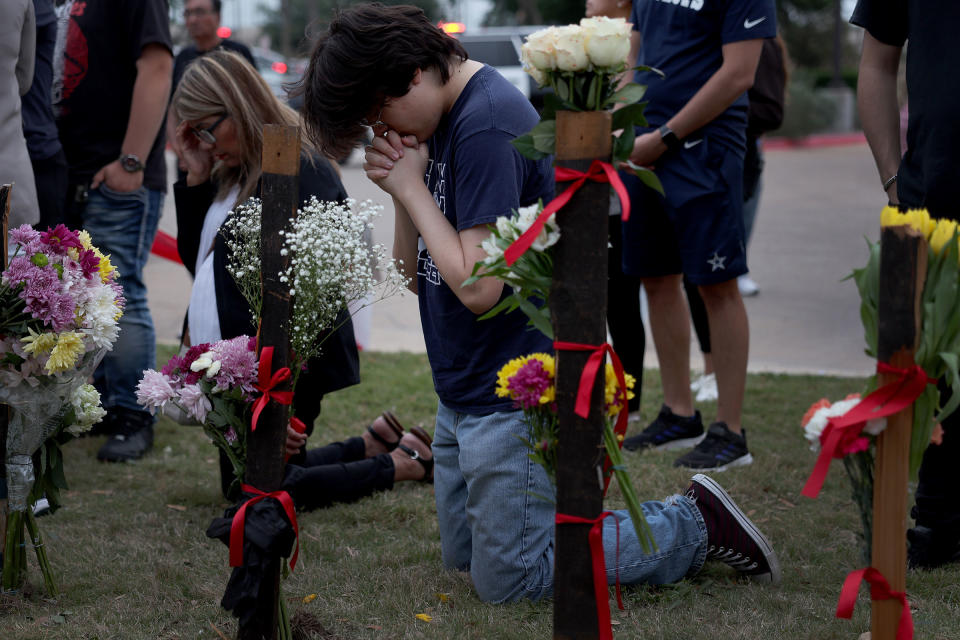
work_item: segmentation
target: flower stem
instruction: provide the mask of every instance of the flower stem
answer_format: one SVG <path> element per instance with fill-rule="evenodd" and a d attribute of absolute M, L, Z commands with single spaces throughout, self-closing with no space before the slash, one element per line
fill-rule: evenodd
<path fill-rule="evenodd" d="M 643 514 L 638 498 L 623 464 L 622 453 L 617 438 L 609 421 L 605 421 L 603 434 L 605 447 L 612 464 L 613 471 L 625 500 L 638 540 L 644 552 L 649 554 L 656 550 L 657 546 L 652 531 Z"/>
<path fill-rule="evenodd" d="M 22 585 L 24 580 L 25 558 L 25 548 L 23 544 L 23 511 L 13 511 L 8 513 L 6 539 L 3 557 L 2 580 L 2 590 L 9 591 L 19 589 Z"/>
<path fill-rule="evenodd" d="M 53 573 L 39 529 L 34 515 L 31 508 L 26 511 L 26 528 L 29 535 L 36 554 L 38 563 L 43 577 L 45 586 L 48 596 L 55 597 L 59 594 L 54 579 Z"/>

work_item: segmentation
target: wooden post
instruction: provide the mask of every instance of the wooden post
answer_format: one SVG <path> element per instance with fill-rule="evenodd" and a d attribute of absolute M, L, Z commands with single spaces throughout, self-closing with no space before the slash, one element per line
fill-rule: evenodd
<path fill-rule="evenodd" d="M 608 222 L 610 185 L 588 181 L 557 214 L 562 237 L 557 245 L 550 305 L 555 338 L 560 341 L 600 345 L 606 341 L 606 314 Z M 602 510 L 602 479 L 600 473 L 604 458 L 602 439 L 604 374 L 598 375 L 594 386 L 589 417 L 586 421 L 575 414 L 574 409 L 581 373 L 589 356 L 587 352 L 557 351 L 557 396 L 559 427 L 557 489 L 557 513 L 595 519 Z M 591 525 L 565 524 L 555 528 L 554 638 L 576 640 L 598 638 L 598 621 L 588 536 Z M 556 118 L 556 157 L 558 165 L 585 172 L 595 158 L 609 161 L 611 150 L 611 117 L 609 113 L 558 111 Z M 567 184 L 557 184 L 558 193 L 566 188 Z"/>
<path fill-rule="evenodd" d="M 262 180 L 261 270 L 263 298 L 259 336 L 259 347 L 272 346 L 274 350 L 272 363 L 274 371 L 289 365 L 289 327 L 291 304 L 288 285 L 280 282 L 279 275 L 286 268 L 287 258 L 280 253 L 282 241 L 279 231 L 286 229 L 288 220 L 294 217 L 298 206 L 300 141 L 298 127 L 281 125 L 265 125 L 263 135 Z M 265 492 L 280 489 L 284 473 L 284 446 L 289 407 L 271 401 L 264 408 L 259 418 L 257 431 L 248 433 L 245 482 Z M 281 559 L 275 558 L 267 575 L 273 576 L 273 583 L 262 585 L 256 611 L 248 624 L 239 626 L 237 640 L 266 640 L 277 638 L 278 600 Z M 276 390 L 290 390 L 289 381 Z"/>
<path fill-rule="evenodd" d="M 0 233 L 2 233 L 2 256 L 0 256 L 0 264 L 5 271 L 7 265 L 10 198 L 13 186 L 12 184 L 0 185 Z M 0 405 L 0 479 L 6 480 L 6 446 L 9 418 L 9 407 L 5 405 Z M 7 499 L 3 497 L 0 501 L 0 549 L 3 549 L 6 538 L 7 509 L 8 503 Z"/>
<path fill-rule="evenodd" d="M 878 360 L 899 368 L 912 367 L 921 329 L 921 302 L 927 262 L 927 244 L 921 233 L 907 226 L 882 228 L 878 310 Z M 907 489 L 913 408 L 908 408 L 887 418 L 887 427 L 877 438 L 874 480 L 872 543 L 872 565 L 886 577 L 892 590 L 904 592 L 906 587 L 906 545 Z M 901 602 L 894 600 L 872 601 L 871 639 L 876 640 L 894 640 L 902 608 Z M 891 382 L 893 376 L 880 374 L 879 385 Z"/>

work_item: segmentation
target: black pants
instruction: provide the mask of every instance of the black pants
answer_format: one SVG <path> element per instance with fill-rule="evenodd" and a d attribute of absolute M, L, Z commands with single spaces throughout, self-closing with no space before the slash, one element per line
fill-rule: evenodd
<path fill-rule="evenodd" d="M 40 160 L 31 159 L 34 174 L 40 217 L 37 229 L 44 230 L 65 222 L 65 207 L 67 203 L 68 173 L 67 161 L 62 149 L 51 157 Z"/>
<path fill-rule="evenodd" d="M 957 482 L 954 466 L 960 458 L 960 412 L 956 412 L 941 424 L 944 430 L 942 445 L 929 445 L 925 451 L 919 472 L 919 480 L 915 496 L 916 502 L 911 514 L 919 525 L 946 532 L 960 536 L 960 495 L 957 491 Z M 947 401 L 949 394 L 941 380 L 941 404 Z"/>
<path fill-rule="evenodd" d="M 640 278 L 624 274 L 622 267 L 622 224 L 620 216 L 609 216 L 609 238 L 611 246 L 608 253 L 607 321 L 614 348 L 622 363 L 625 371 L 635 378 L 634 397 L 628 403 L 628 411 L 637 411 L 640 406 L 643 366 L 645 350 L 645 332 L 640 309 Z"/>
<path fill-rule="evenodd" d="M 365 459 L 365 441 L 360 437 L 352 437 L 347 440 L 312 449 L 293 457 L 288 461 L 283 488 L 291 493 L 298 510 L 310 510 L 328 507 L 335 503 L 350 503 L 379 491 L 392 489 L 394 482 L 394 466 L 392 457 L 386 453 Z M 234 476 L 229 460 L 221 451 L 220 460 L 222 489 L 225 496 L 232 502 L 239 497 L 239 487 L 234 484 L 234 492 L 229 490 Z"/>

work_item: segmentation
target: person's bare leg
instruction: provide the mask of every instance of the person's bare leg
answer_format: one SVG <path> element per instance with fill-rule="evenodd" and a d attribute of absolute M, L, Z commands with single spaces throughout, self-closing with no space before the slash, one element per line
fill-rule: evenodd
<path fill-rule="evenodd" d="M 709 321 L 712 357 L 716 375 L 718 391 L 717 420 L 725 422 L 730 430 L 736 433 L 741 433 L 742 406 L 744 397 L 749 345 L 749 327 L 747 314 L 736 280 L 732 279 L 723 283 L 699 286 L 706 307 Z"/>
<path fill-rule="evenodd" d="M 387 449 L 381 442 L 377 441 L 367 429 L 364 429 L 361 436 L 365 444 L 365 458 L 374 457 L 382 453 L 388 453 Z M 376 418 L 371 425 L 374 429 L 382 438 L 388 442 L 398 442 L 397 433 L 389 426 L 382 415 Z"/>
<path fill-rule="evenodd" d="M 660 367 L 664 402 L 675 415 L 685 417 L 695 415 L 690 387 L 689 362 L 690 354 L 690 333 L 689 310 L 682 289 L 682 274 L 643 279 L 643 286 L 647 293 L 651 331 Z"/>

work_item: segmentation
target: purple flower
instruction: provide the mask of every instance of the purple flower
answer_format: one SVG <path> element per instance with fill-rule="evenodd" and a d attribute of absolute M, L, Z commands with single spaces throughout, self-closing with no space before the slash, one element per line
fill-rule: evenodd
<path fill-rule="evenodd" d="M 217 386 L 224 389 L 228 388 L 239 387 L 248 393 L 253 393 L 253 384 L 257 378 L 257 361 L 256 354 L 249 349 L 249 339 L 242 335 L 232 339 L 219 341 L 211 346 L 210 350 L 213 354 L 212 359 L 221 363 L 221 367 L 214 378 Z"/>
<path fill-rule="evenodd" d="M 551 381 L 549 374 L 544 368 L 542 362 L 536 359 L 529 359 L 510 379 L 508 385 L 511 396 L 515 401 L 516 405 L 524 409 L 529 409 L 538 407 L 544 391 L 550 387 Z"/>
<path fill-rule="evenodd" d="M 237 433 L 231 425 L 224 434 L 226 441 L 231 445 L 237 442 L 238 438 Z"/>
<path fill-rule="evenodd" d="M 50 229 L 40 234 L 42 241 L 55 252 L 61 254 L 65 254 L 67 248 L 73 247 L 79 249 L 84 248 L 77 233 L 72 231 L 62 224 L 58 224 L 54 229 Z"/>
<path fill-rule="evenodd" d="M 38 269 L 29 259 L 23 256 L 19 256 L 11 260 L 9 267 L 3 273 L 3 282 L 9 286 L 16 286 L 25 281 L 31 280 Z"/>
<path fill-rule="evenodd" d="M 201 423 L 205 422 L 206 417 L 212 406 L 209 400 L 199 386 L 195 384 L 190 384 L 179 390 L 179 402 L 183 408 Z"/>
<path fill-rule="evenodd" d="M 161 372 L 163 375 L 171 379 L 179 378 L 184 368 L 183 365 L 183 358 L 177 355 L 171 357 L 167 364 L 162 367 Z"/>
<path fill-rule="evenodd" d="M 89 280 L 94 276 L 98 274 L 100 262 L 100 258 L 91 250 L 81 250 L 79 258 L 80 256 L 79 264 L 85 278 Z"/>
<path fill-rule="evenodd" d="M 33 229 L 30 225 L 24 224 L 17 228 L 9 231 L 9 239 L 13 242 L 25 247 L 40 240 L 40 233 Z"/>
<path fill-rule="evenodd" d="M 152 414 L 157 407 L 162 408 L 166 402 L 172 399 L 176 394 L 169 381 L 163 374 L 154 370 L 145 370 L 143 377 L 139 383 L 137 389 L 137 401 L 142 405 L 150 410 Z"/>

